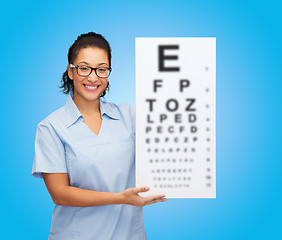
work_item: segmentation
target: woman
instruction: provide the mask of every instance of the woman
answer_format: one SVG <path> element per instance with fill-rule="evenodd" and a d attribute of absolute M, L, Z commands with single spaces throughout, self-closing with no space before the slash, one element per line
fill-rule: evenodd
<path fill-rule="evenodd" d="M 125 240 L 146 239 L 143 216 L 143 206 L 154 203 L 166 201 L 164 194 L 146 197 L 142 197 L 137 193 L 149 191 L 149 187 L 134 187 L 135 183 L 135 109 L 129 104 L 113 104 L 101 100 L 109 86 L 108 80 L 111 70 L 111 49 L 109 44 L 102 35 L 91 32 L 80 35 L 70 48 L 68 54 L 68 66 L 66 71 L 63 75 L 62 87 L 66 94 L 70 93 L 65 105 L 51 114 L 38 124 L 37 128 L 35 146 L 35 155 L 32 172 L 33 176 L 43 178 L 52 199 L 56 205 L 53 214 L 49 239 L 60 240 L 69 240 L 73 239 L 82 240 L 108 240 L 112 239 Z"/>

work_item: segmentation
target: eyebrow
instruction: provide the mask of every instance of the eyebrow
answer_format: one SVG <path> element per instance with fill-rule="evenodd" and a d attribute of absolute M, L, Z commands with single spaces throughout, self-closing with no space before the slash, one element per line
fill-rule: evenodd
<path fill-rule="evenodd" d="M 97 65 L 103 65 L 104 64 L 109 65 L 106 63 L 100 63 Z"/>
<path fill-rule="evenodd" d="M 84 61 L 82 61 L 77 64 L 81 63 L 84 63 L 88 65 L 90 65 L 90 64 Z M 108 64 L 106 63 L 99 63 L 98 66 L 105 64 L 108 66 Z"/>

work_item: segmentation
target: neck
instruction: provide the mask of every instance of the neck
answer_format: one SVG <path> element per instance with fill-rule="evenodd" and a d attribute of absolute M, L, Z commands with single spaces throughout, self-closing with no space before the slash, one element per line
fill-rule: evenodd
<path fill-rule="evenodd" d="M 101 115 L 100 110 L 100 105 L 99 98 L 92 100 L 91 101 L 84 98 L 79 95 L 78 93 L 74 92 L 73 100 L 79 110 L 84 117 L 97 115 L 97 114 Z"/>

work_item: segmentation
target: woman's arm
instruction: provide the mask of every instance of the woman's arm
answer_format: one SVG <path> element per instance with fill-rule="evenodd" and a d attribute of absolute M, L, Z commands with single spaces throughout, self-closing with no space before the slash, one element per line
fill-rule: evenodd
<path fill-rule="evenodd" d="M 127 204 L 142 207 L 153 203 L 167 201 L 164 197 L 166 195 L 155 195 L 147 197 L 140 197 L 138 193 L 147 191 L 150 189 L 145 187 L 133 188 L 126 189 L 125 191 L 119 193 L 105 192 L 101 192 L 78 188 L 69 185 L 69 178 L 67 173 L 41 173 L 49 193 L 53 201 L 57 205 L 61 205 L 77 207 L 83 207 L 103 205 L 116 204 Z"/>

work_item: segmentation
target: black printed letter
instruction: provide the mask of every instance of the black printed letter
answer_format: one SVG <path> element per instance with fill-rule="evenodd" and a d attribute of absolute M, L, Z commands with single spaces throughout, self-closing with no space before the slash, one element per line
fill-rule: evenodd
<path fill-rule="evenodd" d="M 162 72 L 172 71 L 175 72 L 180 71 L 180 68 L 178 67 L 165 67 L 164 64 L 165 60 L 168 59 L 173 60 L 177 60 L 178 58 L 178 56 L 176 55 L 165 55 L 164 52 L 165 49 L 179 49 L 179 46 L 177 45 L 160 45 L 159 48 L 159 71 Z"/>

